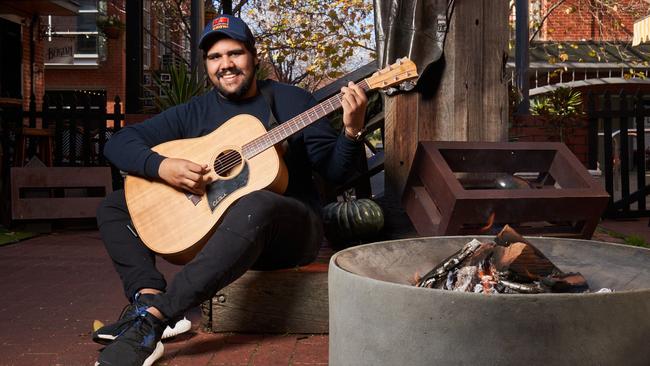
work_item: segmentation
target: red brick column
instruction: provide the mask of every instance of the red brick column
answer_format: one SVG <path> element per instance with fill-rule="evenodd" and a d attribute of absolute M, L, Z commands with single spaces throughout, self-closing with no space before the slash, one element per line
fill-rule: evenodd
<path fill-rule="evenodd" d="M 44 54 L 43 56 L 44 42 L 39 33 L 41 18 L 36 18 L 34 25 L 34 50 L 33 69 L 32 69 L 30 29 L 30 25 L 33 20 L 28 18 L 26 23 L 22 28 L 22 49 L 23 99 L 23 106 L 24 110 L 29 110 L 30 97 L 32 92 L 32 79 L 34 83 L 34 92 L 36 104 L 36 110 L 40 112 L 42 104 L 44 92 Z M 31 74 L 33 70 L 33 79 Z"/>

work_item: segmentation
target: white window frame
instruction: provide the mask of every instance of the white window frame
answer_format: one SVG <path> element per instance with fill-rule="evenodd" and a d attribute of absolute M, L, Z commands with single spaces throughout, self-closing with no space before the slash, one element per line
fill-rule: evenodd
<path fill-rule="evenodd" d="M 99 66 L 100 57 L 99 52 L 93 53 L 75 53 L 73 56 L 73 64 L 51 63 L 44 63 L 44 66 L 48 68 L 95 68 Z M 76 36 L 83 35 L 93 35 L 97 37 L 97 52 L 99 49 L 103 38 L 99 36 L 99 32 L 96 28 L 95 31 L 58 31 L 52 32 L 52 15 L 47 15 L 48 23 L 48 41 L 52 41 L 53 34 L 60 35 L 72 35 Z M 79 14 L 88 13 L 100 14 L 99 1 L 96 9 L 79 10 Z"/>
<path fill-rule="evenodd" d="M 151 34 L 152 28 L 151 5 L 150 0 L 143 0 L 143 28 L 148 29 L 148 32 L 146 31 L 143 32 L 143 47 L 142 58 L 143 70 L 151 70 L 152 52 L 152 38 Z"/>

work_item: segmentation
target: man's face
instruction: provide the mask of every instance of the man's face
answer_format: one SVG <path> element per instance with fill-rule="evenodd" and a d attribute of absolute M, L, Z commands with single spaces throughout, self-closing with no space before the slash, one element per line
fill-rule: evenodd
<path fill-rule="evenodd" d="M 256 94 L 255 73 L 256 56 L 249 51 L 242 42 L 229 38 L 222 38 L 214 43 L 206 53 L 206 69 L 210 79 L 213 84 L 223 96 L 229 99 L 236 100 L 252 97 Z"/>

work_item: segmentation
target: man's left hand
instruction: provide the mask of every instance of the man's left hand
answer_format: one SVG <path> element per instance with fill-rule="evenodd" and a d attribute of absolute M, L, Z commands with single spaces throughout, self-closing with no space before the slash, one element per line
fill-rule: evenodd
<path fill-rule="evenodd" d="M 343 121 L 346 135 L 353 138 L 357 136 L 364 126 L 365 115 L 367 104 L 367 97 L 363 89 L 351 81 L 350 81 L 347 86 L 342 87 L 341 91 L 342 95 Z"/>

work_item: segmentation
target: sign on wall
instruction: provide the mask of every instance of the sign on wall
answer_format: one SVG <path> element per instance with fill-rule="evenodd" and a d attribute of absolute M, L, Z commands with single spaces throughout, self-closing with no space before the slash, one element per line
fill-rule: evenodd
<path fill-rule="evenodd" d="M 44 53 L 45 63 L 68 64 L 74 64 L 74 56 L 76 44 L 76 38 L 60 37 L 55 37 L 50 41 L 45 43 Z"/>

